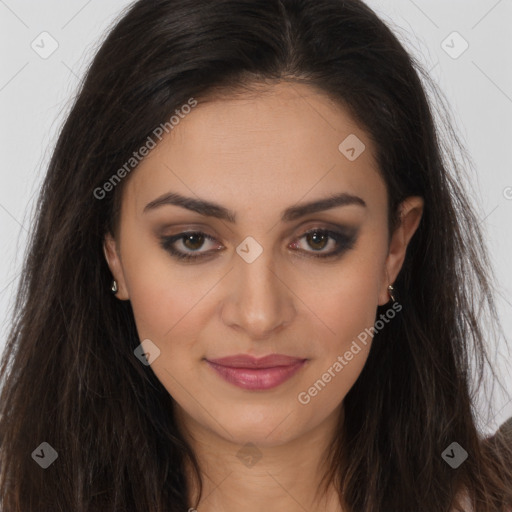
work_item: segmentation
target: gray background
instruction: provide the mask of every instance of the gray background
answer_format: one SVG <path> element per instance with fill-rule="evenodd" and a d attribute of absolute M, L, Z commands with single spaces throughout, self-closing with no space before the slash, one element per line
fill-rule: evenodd
<path fill-rule="evenodd" d="M 0 73 L 1 142 L 0 195 L 0 351 L 4 346 L 14 296 L 31 223 L 34 204 L 57 134 L 82 75 L 111 23 L 130 3 L 122 0 L 76 0 L 70 1 L 0 0 L 0 35 L 2 62 Z M 457 132 L 468 149 L 475 166 L 471 177 L 481 221 L 489 246 L 499 286 L 497 299 L 499 311 L 508 341 L 512 326 L 512 273 L 510 268 L 512 204 L 511 142 L 512 126 L 512 75 L 510 26 L 512 19 L 512 0 L 396 0 L 368 0 L 368 4 L 391 26 L 399 38 L 426 68 L 445 94 Z M 493 414 L 485 414 L 485 394 L 478 408 L 481 430 L 492 433 L 512 412 L 512 362 L 504 340 L 494 341 L 490 335 L 489 343 L 506 390 L 495 389 L 492 394 Z M 52 40 L 42 32 L 48 32 L 58 45 L 54 53 L 43 59 L 30 45 L 35 45 L 40 53 L 51 49 Z M 465 40 L 469 46 L 463 54 Z M 455 30 L 461 37 L 451 35 Z"/>

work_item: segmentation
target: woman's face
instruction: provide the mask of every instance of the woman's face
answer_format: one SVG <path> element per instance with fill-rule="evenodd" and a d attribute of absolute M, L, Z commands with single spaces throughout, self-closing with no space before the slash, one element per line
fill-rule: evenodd
<path fill-rule="evenodd" d="M 262 94 L 199 104 L 175 126 L 129 177 L 123 195 L 119 231 L 116 241 L 107 235 L 105 253 L 119 288 L 118 298 L 131 301 L 140 339 L 149 357 L 153 371 L 177 403 L 184 419 L 236 444 L 276 445 L 298 437 L 333 417 L 364 366 L 371 344 L 370 328 L 374 327 L 377 306 L 389 302 L 387 286 L 395 280 L 404 259 L 406 246 L 421 216 L 421 199 L 413 198 L 404 206 L 402 226 L 388 243 L 386 186 L 378 172 L 370 139 L 340 106 L 306 86 L 281 84 Z M 228 370 L 212 366 L 208 361 L 240 354 L 256 357 L 278 354 L 296 358 L 298 364 L 269 363 L 274 369 Z M 191 199 L 179 206 L 165 199 L 171 193 Z M 390 312 L 383 328 L 400 312 L 389 303 Z M 322 201 L 335 196 L 339 199 L 328 208 Z M 196 259 L 180 259 L 173 252 Z"/>

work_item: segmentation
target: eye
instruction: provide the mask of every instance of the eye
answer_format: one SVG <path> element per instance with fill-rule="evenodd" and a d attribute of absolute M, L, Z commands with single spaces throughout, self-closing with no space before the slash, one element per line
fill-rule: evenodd
<path fill-rule="evenodd" d="M 355 244 L 356 236 L 354 232 L 347 233 L 324 229 L 317 229 L 315 228 L 305 233 L 298 239 L 290 245 L 291 249 L 307 254 L 307 257 L 332 258 L 339 256 L 346 251 L 352 248 Z M 203 247 L 206 241 L 215 241 L 217 240 L 204 232 L 196 231 L 190 231 L 167 237 L 162 237 L 160 242 L 163 249 L 179 260 L 197 260 L 209 257 L 216 251 L 223 249 L 222 245 L 210 250 L 200 251 Z M 306 244 L 314 251 L 304 248 L 300 242 L 303 238 Z M 323 250 L 330 246 L 330 250 Z M 182 248 L 175 246 L 180 244 Z"/>
<path fill-rule="evenodd" d="M 303 252 L 308 253 L 307 256 L 323 258 L 333 258 L 339 256 L 346 251 L 354 247 L 356 236 L 354 233 L 346 233 L 330 230 L 314 228 L 310 230 L 300 237 L 298 242 L 294 242 L 291 246 L 295 249 L 299 248 Z M 304 250 L 299 243 L 303 238 L 306 244 L 314 251 Z M 331 250 L 323 251 L 327 246 L 331 246 Z"/>
<path fill-rule="evenodd" d="M 215 239 L 206 233 L 200 232 L 194 232 L 185 232 L 169 237 L 162 237 L 161 242 L 161 246 L 172 255 L 172 256 L 182 260 L 192 260 L 205 257 L 204 255 L 205 251 L 201 252 L 198 250 L 204 245 L 205 240 L 214 241 Z M 178 249 L 174 245 L 179 242 L 186 249 L 191 250 L 191 253 Z M 215 251 L 220 248 L 212 250 Z M 198 253 L 197 255 L 193 253 Z"/>

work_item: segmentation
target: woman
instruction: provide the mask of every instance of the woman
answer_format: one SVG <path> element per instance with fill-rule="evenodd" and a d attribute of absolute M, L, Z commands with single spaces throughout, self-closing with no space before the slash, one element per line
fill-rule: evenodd
<path fill-rule="evenodd" d="M 37 218 L 17 302 L 17 314 L 2 363 L 0 499 L 3 511 L 146 511 L 283 510 L 385 512 L 449 510 L 503 511 L 512 505 L 511 447 L 508 442 L 485 440 L 476 428 L 470 383 L 469 353 L 476 352 L 478 376 L 482 378 L 486 354 L 481 312 L 496 322 L 488 264 L 477 219 L 467 200 L 453 154 L 443 151 L 420 77 L 421 70 L 382 21 L 360 0 L 139 0 L 128 9 L 99 49 L 60 135 L 42 190 Z"/>

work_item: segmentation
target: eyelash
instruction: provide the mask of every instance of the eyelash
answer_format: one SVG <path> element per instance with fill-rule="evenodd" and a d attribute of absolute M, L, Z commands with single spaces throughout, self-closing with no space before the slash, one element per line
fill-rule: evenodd
<path fill-rule="evenodd" d="M 307 231 L 296 240 L 300 240 L 310 234 L 317 234 L 326 235 L 337 243 L 337 248 L 329 253 L 310 254 L 306 257 L 320 258 L 325 259 L 338 257 L 346 251 L 352 249 L 356 239 L 355 235 L 348 235 L 340 232 L 324 229 L 315 228 Z M 161 245 L 163 249 L 170 253 L 172 257 L 182 261 L 190 261 L 206 258 L 216 250 L 200 253 L 196 250 L 197 256 L 192 253 L 184 253 L 175 249 L 173 244 L 188 235 L 202 235 L 206 240 L 217 241 L 212 236 L 200 231 L 187 231 L 168 237 L 161 237 Z M 308 253 L 310 251 L 301 251 Z"/>

